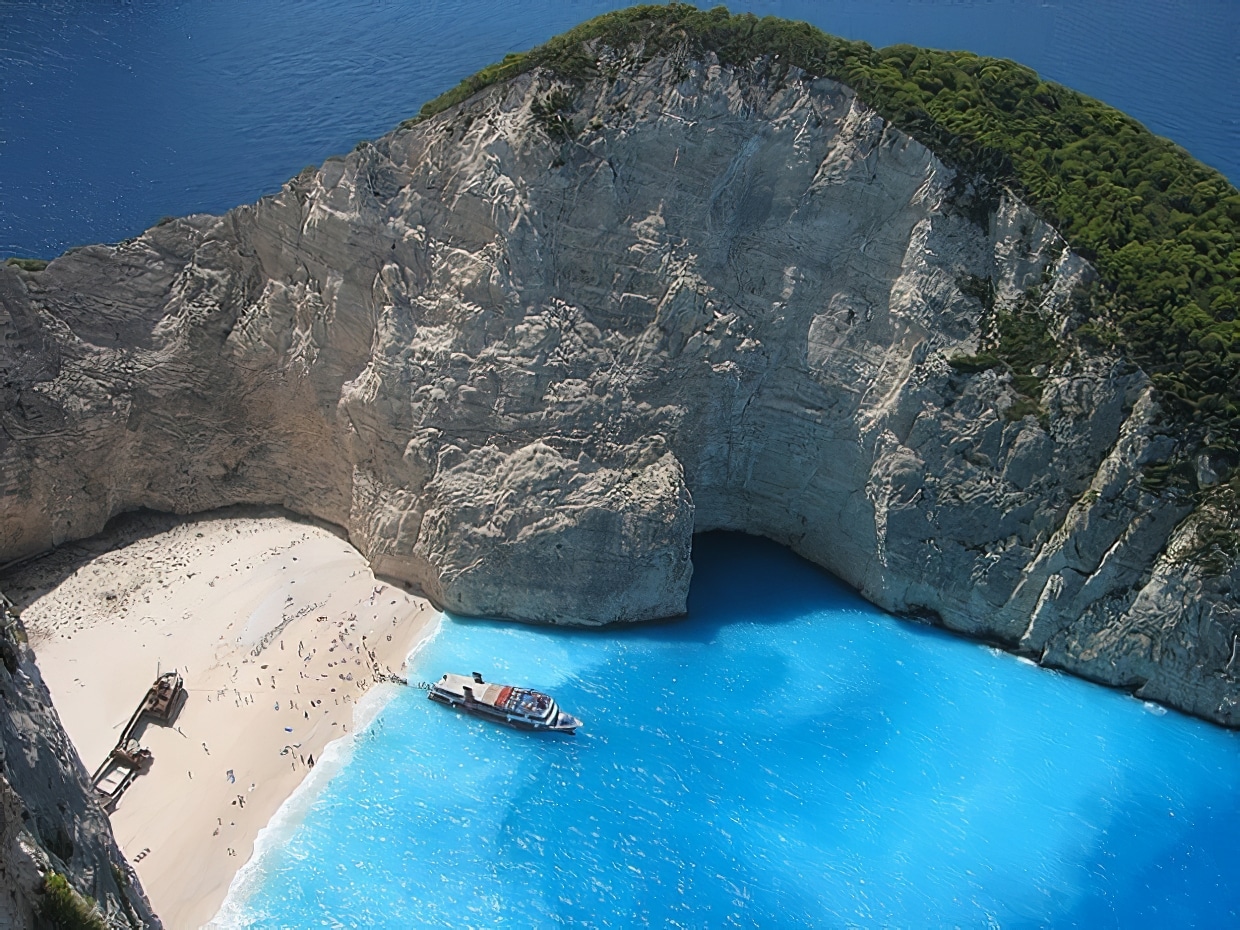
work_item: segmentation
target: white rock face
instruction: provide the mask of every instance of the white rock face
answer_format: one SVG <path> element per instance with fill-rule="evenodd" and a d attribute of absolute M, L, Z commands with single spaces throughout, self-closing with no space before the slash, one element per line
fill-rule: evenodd
<path fill-rule="evenodd" d="M 771 537 L 834 572 L 880 606 L 1000 641 L 1097 680 L 1133 688 L 1212 719 L 1232 723 L 1231 644 L 1240 623 L 1226 596 L 1230 576 L 1208 580 L 1169 555 L 1190 502 L 1142 488 L 1142 467 L 1176 450 L 1144 374 L 1114 357 L 1077 355 L 1047 374 L 1043 416 L 1023 415 L 1008 374 L 955 372 L 947 359 L 976 351 L 988 311 L 960 288 L 966 275 L 992 279 L 1001 308 L 1033 288 L 1054 333 L 1071 328 L 1071 290 L 1093 271 L 1026 207 L 1009 196 L 979 220 L 977 193 L 922 145 L 888 126 L 843 86 L 695 61 L 620 63 L 615 77 L 573 88 L 575 140 L 551 141 L 531 109 L 558 85 L 537 71 L 301 175 L 272 197 L 224 216 L 178 219 L 119 246 L 77 249 L 38 274 L 0 271 L 6 393 L 0 440 L 0 551 L 11 558 L 98 531 L 112 514 L 141 506 L 186 513 L 240 502 L 277 504 L 342 525 L 380 571 L 415 583 L 450 610 L 535 621 L 595 624 L 684 612 L 692 532 L 725 527 Z"/>

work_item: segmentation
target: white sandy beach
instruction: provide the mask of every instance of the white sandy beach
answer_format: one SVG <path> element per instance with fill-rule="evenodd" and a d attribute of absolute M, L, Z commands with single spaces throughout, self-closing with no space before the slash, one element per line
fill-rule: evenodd
<path fill-rule="evenodd" d="M 17 602 L 54 704 L 88 771 L 100 765 L 159 670 L 179 669 L 189 696 L 172 726 L 148 725 L 139 739 L 154 754 L 153 766 L 128 789 L 111 819 L 119 843 L 135 866 L 153 906 L 170 930 L 201 927 L 216 913 L 237 870 L 251 855 L 255 837 L 302 780 L 327 743 L 350 732 L 356 700 L 374 683 L 373 668 L 403 674 L 403 662 L 417 642 L 433 628 L 436 612 L 426 601 L 375 579 L 361 555 L 340 537 L 316 525 L 279 516 L 228 511 L 182 521 L 160 516 L 133 517 L 107 536 L 74 545 L 7 573 L 3 589 Z"/>

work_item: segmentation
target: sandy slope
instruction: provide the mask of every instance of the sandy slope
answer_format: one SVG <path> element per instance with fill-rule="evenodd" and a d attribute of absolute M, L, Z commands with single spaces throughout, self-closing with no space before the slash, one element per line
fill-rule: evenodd
<path fill-rule="evenodd" d="M 256 834 L 300 782 L 327 743 L 350 730 L 356 699 L 374 683 L 374 668 L 400 673 L 409 650 L 431 627 L 435 612 L 427 602 L 376 580 L 358 551 L 328 530 L 280 515 L 226 511 L 186 521 L 160 516 L 132 517 L 110 532 L 9 572 L 1 584 L 21 607 L 40 668 L 62 720 L 88 770 L 100 765 L 158 670 L 181 669 L 189 696 L 172 727 L 148 726 L 139 738 L 154 753 L 153 767 L 132 786 L 111 818 L 119 842 L 134 864 L 156 910 L 172 930 L 201 926 L 216 912 L 238 867 L 249 858 Z"/>

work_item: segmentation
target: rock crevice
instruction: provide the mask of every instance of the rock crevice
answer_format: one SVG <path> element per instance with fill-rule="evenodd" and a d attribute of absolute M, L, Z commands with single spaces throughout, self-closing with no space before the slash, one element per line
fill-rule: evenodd
<path fill-rule="evenodd" d="M 1227 669 L 1240 620 L 1228 599 L 1232 574 L 1209 575 L 1180 558 L 1190 500 L 1144 481 L 1144 466 L 1176 455 L 1182 441 L 1161 415 L 1148 378 L 1127 361 L 1075 343 L 1073 293 L 1095 273 L 1053 230 L 1010 193 L 982 217 L 980 188 L 831 81 L 722 65 L 709 57 L 699 61 L 656 59 L 618 64 L 611 76 L 570 84 L 537 69 L 292 179 L 280 193 L 220 217 L 194 216 L 161 224 L 127 243 L 74 250 L 37 273 L 0 269 L 5 404 L 0 419 L 0 554 L 13 558 L 99 530 L 112 515 L 140 506 L 185 513 L 237 503 L 276 504 L 344 526 L 379 571 L 408 580 L 452 610 L 533 621 L 598 624 L 683 613 L 693 532 L 725 527 L 783 542 L 894 612 L 937 616 L 949 628 L 1002 641 L 1056 665 L 1231 725 L 1237 689 Z M 1035 313 L 1059 351 L 1034 373 L 953 365 L 991 339 L 998 313 Z M 552 98 L 564 113 L 550 129 L 545 114 Z"/>

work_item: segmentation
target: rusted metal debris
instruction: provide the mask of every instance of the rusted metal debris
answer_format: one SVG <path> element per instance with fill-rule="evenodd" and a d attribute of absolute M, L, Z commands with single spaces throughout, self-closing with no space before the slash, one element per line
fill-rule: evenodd
<path fill-rule="evenodd" d="M 92 785 L 104 810 L 110 813 L 116 806 L 123 794 L 138 776 L 149 768 L 153 760 L 151 751 L 141 746 L 134 733 L 151 719 L 165 726 L 170 724 L 178 712 L 185 696 L 184 683 L 179 671 L 173 670 L 157 677 L 124 728 L 116 745 L 92 777 Z"/>

